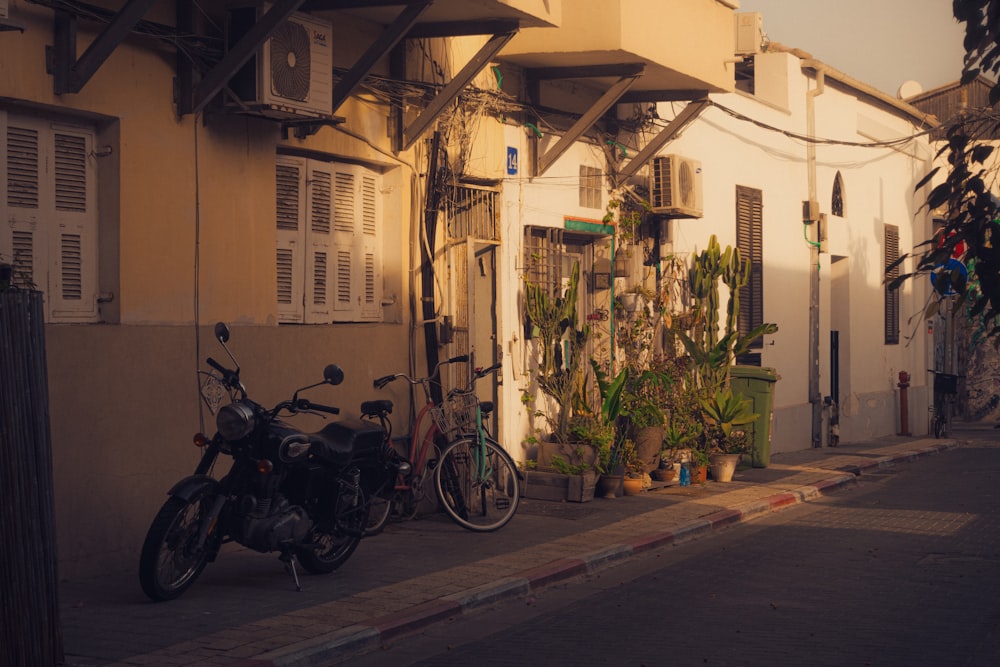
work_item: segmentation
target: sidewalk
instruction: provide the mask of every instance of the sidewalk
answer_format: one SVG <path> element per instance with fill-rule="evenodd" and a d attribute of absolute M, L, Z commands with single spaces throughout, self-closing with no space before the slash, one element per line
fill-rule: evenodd
<path fill-rule="evenodd" d="M 648 549 L 667 546 L 708 535 L 715 530 L 830 493 L 854 483 L 858 475 L 955 448 L 959 441 L 890 436 L 875 442 L 773 455 L 768 468 L 738 470 L 732 483 L 667 487 L 635 496 L 577 504 L 524 500 L 513 521 L 497 533 L 479 534 L 463 530 L 442 515 L 388 526 L 381 536 L 364 539 L 353 556 L 339 571 L 323 577 L 300 574 L 303 591 L 298 592 L 276 556 L 235 549 L 224 552 L 181 599 L 165 603 L 150 603 L 141 593 L 135 572 L 60 585 L 60 613 L 67 664 L 80 667 L 102 665 L 238 665 L 245 666 L 323 665 L 357 652 L 374 649 L 394 637 L 502 599 L 528 595 L 531 591 L 597 570 Z"/>

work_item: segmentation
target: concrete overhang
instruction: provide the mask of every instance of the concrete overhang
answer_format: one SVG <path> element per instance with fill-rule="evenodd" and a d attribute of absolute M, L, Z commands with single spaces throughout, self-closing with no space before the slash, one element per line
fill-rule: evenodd
<path fill-rule="evenodd" d="M 579 68 L 639 64 L 643 65 L 643 73 L 631 87 L 630 95 L 662 92 L 669 98 L 670 91 L 683 92 L 675 97 L 691 99 L 699 94 L 730 92 L 734 91 L 734 4 L 730 0 L 574 0 L 562 6 L 562 23 L 556 28 L 530 28 L 521 30 L 498 54 L 498 60 L 530 70 L 556 73 L 562 68 Z M 576 75 L 575 82 L 606 90 L 609 80 L 595 77 L 590 80 Z"/>
<path fill-rule="evenodd" d="M 416 24 L 474 23 L 480 21 L 507 20 L 515 21 L 521 29 L 556 27 L 561 23 L 563 0 L 435 0 L 421 15 Z M 405 0 L 307 0 L 302 9 L 322 16 L 328 11 L 336 11 L 366 21 L 382 25 L 390 25 L 396 18 L 403 6 L 415 3 Z"/>

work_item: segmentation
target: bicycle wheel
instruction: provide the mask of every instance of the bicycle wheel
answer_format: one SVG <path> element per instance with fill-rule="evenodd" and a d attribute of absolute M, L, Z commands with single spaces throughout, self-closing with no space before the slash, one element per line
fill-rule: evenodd
<path fill-rule="evenodd" d="M 379 534 L 384 528 L 390 516 L 394 505 L 395 493 L 391 488 L 384 493 L 373 496 L 370 502 L 370 506 L 368 520 L 363 534 L 367 537 Z"/>
<path fill-rule="evenodd" d="M 509 522 L 516 512 L 519 501 L 519 479 L 515 465 L 509 455 L 492 438 L 486 438 L 482 448 L 474 436 L 464 436 L 446 446 L 434 472 L 435 488 L 442 506 L 452 519 L 461 526 L 470 530 L 481 532 L 495 531 Z"/>

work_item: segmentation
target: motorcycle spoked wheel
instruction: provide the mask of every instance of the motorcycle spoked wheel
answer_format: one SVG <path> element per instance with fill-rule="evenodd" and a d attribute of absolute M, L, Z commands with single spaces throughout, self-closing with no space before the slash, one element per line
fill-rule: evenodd
<path fill-rule="evenodd" d="M 208 512 L 210 505 L 207 499 L 200 495 L 188 500 L 176 497 L 169 498 L 159 511 L 151 524 L 142 548 L 139 567 L 139 580 L 144 593 L 154 601 L 166 601 L 178 597 L 194 583 L 204 569 L 211 551 L 211 539 L 199 549 L 195 549 L 203 513 Z"/>
<path fill-rule="evenodd" d="M 301 550 L 297 558 L 305 570 L 312 574 L 327 574 L 338 568 L 350 558 L 365 533 L 369 514 L 369 505 L 362 489 L 360 489 L 357 505 L 337 518 L 332 530 L 319 523 L 312 529 L 311 540 L 315 547 Z"/>

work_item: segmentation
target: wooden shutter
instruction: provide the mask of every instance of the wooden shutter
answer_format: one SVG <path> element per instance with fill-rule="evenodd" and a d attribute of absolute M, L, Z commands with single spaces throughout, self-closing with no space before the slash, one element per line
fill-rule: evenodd
<path fill-rule="evenodd" d="M 736 192 L 737 244 L 743 260 L 750 262 L 750 276 L 747 284 L 740 289 L 740 305 L 738 317 L 738 328 L 740 333 L 744 335 L 763 323 L 763 272 L 762 249 L 762 190 L 737 185 Z M 762 336 L 751 343 L 751 348 L 759 348 L 763 346 Z"/>
<path fill-rule="evenodd" d="M 96 219 L 91 210 L 96 199 L 96 193 L 89 163 L 93 149 L 93 135 L 56 126 L 52 134 L 51 175 L 55 240 L 50 245 L 49 301 L 53 320 L 91 320 L 97 317 L 97 254 Z"/>
<path fill-rule="evenodd" d="M 307 193 L 308 228 L 306 232 L 308 256 L 306 260 L 305 283 L 306 323 L 330 323 L 333 318 L 333 302 L 334 264 L 332 260 L 332 236 L 333 202 L 332 195 L 333 171 L 329 164 L 310 160 L 307 172 Z"/>
<path fill-rule="evenodd" d="M 94 134 L 89 128 L 0 113 L 0 131 L 5 140 L 0 148 L 0 184 L 3 188 L 1 206 L 6 224 L 0 239 L 0 253 L 11 258 L 16 284 L 45 292 L 46 318 L 54 322 L 89 322 L 98 320 L 97 296 L 98 288 L 97 187 L 93 156 Z"/>
<path fill-rule="evenodd" d="M 885 344 L 899 344 L 900 295 L 898 289 L 890 289 L 889 284 L 899 276 L 899 267 L 895 266 L 890 270 L 885 270 L 884 303 L 884 318 Z M 899 259 L 899 233 L 898 226 L 892 225 L 885 225 L 884 232 L 884 270 Z"/>
<path fill-rule="evenodd" d="M 14 266 L 14 283 L 21 287 L 35 287 L 43 290 L 45 273 L 44 252 L 39 252 L 39 246 L 45 247 L 39 235 L 40 174 L 39 167 L 39 130 L 34 127 L 23 127 L 10 123 L 6 128 L 5 152 L 4 156 L 6 220 L 8 224 L 3 226 L 5 234 L 0 251 Z"/>
<path fill-rule="evenodd" d="M 362 260 L 360 268 L 360 320 L 365 321 L 382 321 L 382 293 L 383 279 L 380 253 L 381 243 L 381 211 L 380 176 L 370 172 L 362 174 L 360 198 L 360 248 Z"/>
<path fill-rule="evenodd" d="M 304 322 L 304 291 L 303 278 L 305 273 L 304 234 L 306 159 L 278 156 L 276 171 L 276 256 L 277 300 L 279 322 Z"/>

